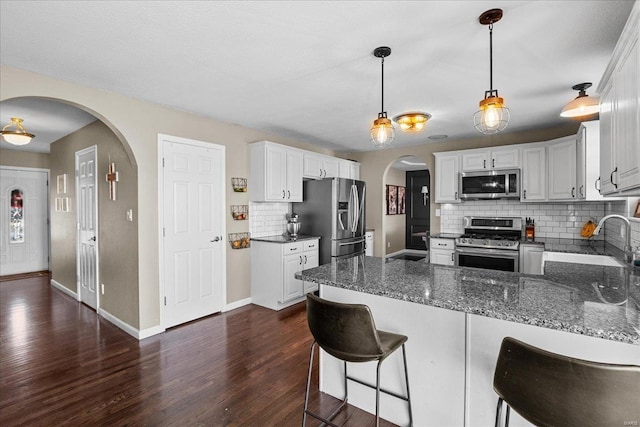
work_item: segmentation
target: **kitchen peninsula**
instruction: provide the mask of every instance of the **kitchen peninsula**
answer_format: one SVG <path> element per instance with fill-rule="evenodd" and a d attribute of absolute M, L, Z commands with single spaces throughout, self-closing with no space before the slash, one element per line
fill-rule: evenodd
<path fill-rule="evenodd" d="M 501 341 L 506 336 L 511 336 L 547 350 L 574 357 L 605 362 L 640 365 L 640 274 L 628 268 L 547 262 L 542 276 L 468 268 L 452 267 L 419 262 L 359 256 L 341 260 L 297 273 L 295 277 L 320 284 L 320 296 L 335 301 L 366 304 L 372 309 L 377 328 L 408 335 L 407 352 L 415 425 L 484 426 L 494 424 L 496 397 L 492 387 L 493 373 Z M 322 353 L 320 390 L 342 399 L 341 363 Z M 401 359 L 393 356 L 382 365 L 383 387 L 402 394 Z M 401 402 L 382 396 L 381 416 L 399 425 L 407 425 L 406 410 Z M 349 403 L 373 413 L 374 398 L 370 392 L 359 385 L 349 383 Z M 367 379 L 375 378 L 375 367 L 364 364 L 351 364 L 349 374 Z M 530 425 L 516 414 L 512 414 L 511 426 Z"/>

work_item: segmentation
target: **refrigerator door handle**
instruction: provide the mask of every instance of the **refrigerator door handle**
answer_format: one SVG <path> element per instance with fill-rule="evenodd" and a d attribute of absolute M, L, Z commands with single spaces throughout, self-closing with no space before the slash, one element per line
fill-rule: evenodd
<path fill-rule="evenodd" d="M 346 243 L 339 243 L 339 246 L 344 246 L 353 245 L 357 244 L 362 243 L 366 240 L 363 239 L 361 239 L 359 240 Z"/>
<path fill-rule="evenodd" d="M 353 217 L 351 220 L 351 232 L 355 233 L 357 229 L 357 223 L 359 216 L 359 202 L 357 186 L 353 183 L 352 188 L 354 207 Z"/>

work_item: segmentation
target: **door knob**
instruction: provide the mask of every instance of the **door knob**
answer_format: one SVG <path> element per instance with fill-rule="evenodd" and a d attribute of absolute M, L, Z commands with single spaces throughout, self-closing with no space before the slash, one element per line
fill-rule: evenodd
<path fill-rule="evenodd" d="M 95 243 L 96 239 L 96 236 L 93 236 L 93 237 L 88 240 L 90 241 L 94 241 Z"/>
<path fill-rule="evenodd" d="M 210 241 L 213 242 L 217 242 L 221 240 L 222 239 L 218 236 L 214 236 L 216 237 L 212 240 Z"/>

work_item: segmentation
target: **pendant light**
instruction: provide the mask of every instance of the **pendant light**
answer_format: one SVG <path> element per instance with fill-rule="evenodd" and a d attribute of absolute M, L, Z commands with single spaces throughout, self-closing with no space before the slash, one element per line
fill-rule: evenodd
<path fill-rule="evenodd" d="M 562 117 L 580 117 L 594 114 L 599 112 L 599 102 L 598 98 L 593 97 L 586 95 L 586 89 L 592 86 L 593 83 L 587 82 L 585 83 L 577 84 L 572 87 L 573 90 L 579 91 L 579 95 L 564 107 L 560 115 Z"/>
<path fill-rule="evenodd" d="M 382 80 L 382 88 L 381 92 L 382 94 L 381 111 L 378 115 L 378 119 L 374 120 L 371 130 L 371 140 L 377 148 L 382 148 L 390 145 L 394 139 L 395 133 L 391 120 L 387 119 L 387 114 L 384 110 L 384 58 L 391 54 L 391 49 L 388 47 L 378 47 L 372 52 L 375 57 L 381 58 Z"/>
<path fill-rule="evenodd" d="M 35 135 L 28 133 L 22 124 L 23 119 L 15 117 L 11 117 L 11 123 L 3 127 L 0 133 L 2 137 L 5 141 L 14 145 L 20 146 L 28 144 Z M 9 130 L 12 126 L 16 128 L 13 130 Z"/>
<path fill-rule="evenodd" d="M 394 117 L 393 120 L 394 122 L 398 123 L 401 131 L 408 133 L 418 133 L 422 131 L 426 127 L 427 121 L 431 118 L 430 114 L 422 112 L 407 112 Z"/>
<path fill-rule="evenodd" d="M 479 102 L 480 109 L 474 115 L 474 124 L 477 130 L 485 134 L 494 134 L 503 130 L 507 127 L 510 117 L 509 109 L 505 107 L 503 98 L 499 97 L 497 89 L 493 90 L 493 81 L 492 74 L 493 70 L 492 51 L 492 38 L 493 24 L 502 18 L 503 12 L 501 9 L 492 9 L 483 13 L 479 18 L 479 22 L 483 25 L 489 25 L 490 43 L 490 90 L 485 91 L 484 99 Z"/>

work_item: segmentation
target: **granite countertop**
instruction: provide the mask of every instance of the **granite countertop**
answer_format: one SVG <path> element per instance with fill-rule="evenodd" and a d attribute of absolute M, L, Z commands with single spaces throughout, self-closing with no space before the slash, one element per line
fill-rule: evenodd
<path fill-rule="evenodd" d="M 298 235 L 295 239 L 288 235 L 273 235 L 271 236 L 255 237 L 251 237 L 252 242 L 253 241 L 267 242 L 274 243 L 278 243 L 282 244 L 308 240 L 320 239 L 320 236 L 302 235 Z"/>
<path fill-rule="evenodd" d="M 616 341 L 640 345 L 640 272 L 625 268 L 551 262 L 546 262 L 544 275 L 531 275 L 482 269 L 454 267 L 432 264 L 427 262 L 359 256 L 355 256 L 296 273 L 296 278 L 317 283 L 436 307 Z"/>

